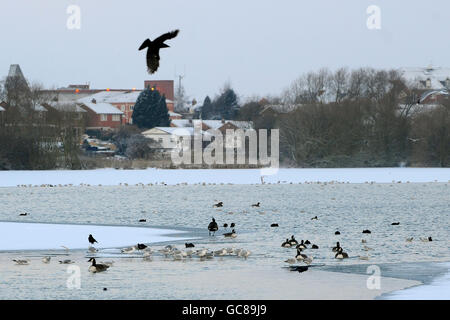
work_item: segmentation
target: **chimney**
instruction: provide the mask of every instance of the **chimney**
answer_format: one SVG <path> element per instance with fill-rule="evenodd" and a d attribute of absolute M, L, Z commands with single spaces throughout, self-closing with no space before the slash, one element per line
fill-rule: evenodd
<path fill-rule="evenodd" d="M 96 104 L 96 99 L 94 98 L 90 101 L 95 104 Z"/>
<path fill-rule="evenodd" d="M 225 119 L 223 117 L 221 121 L 222 123 L 223 125 L 225 123 Z"/>

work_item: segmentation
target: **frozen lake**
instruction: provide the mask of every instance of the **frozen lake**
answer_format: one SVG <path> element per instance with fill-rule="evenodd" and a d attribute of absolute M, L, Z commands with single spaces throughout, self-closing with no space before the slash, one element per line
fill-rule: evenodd
<path fill-rule="evenodd" d="M 448 183 L 367 183 L 358 184 L 313 184 L 237 185 L 191 185 L 87 186 L 46 188 L 38 187 L 0 187 L 0 221 L 36 223 L 103 225 L 134 227 L 155 227 L 179 231 L 189 231 L 197 248 L 219 249 L 225 247 L 244 248 L 253 251 L 248 260 L 236 257 L 218 257 L 204 261 L 194 258 L 178 261 L 156 254 L 151 261 L 144 260 L 141 254 L 124 255 L 110 249 L 101 250 L 96 254 L 100 260 L 115 260 L 114 266 L 103 274 L 88 274 L 87 234 L 67 233 L 67 242 L 75 237 L 85 245 L 85 249 L 70 251 L 69 256 L 81 270 L 81 289 L 71 290 L 66 287 L 67 267 L 58 263 L 59 255 L 65 255 L 64 250 L 49 250 L 11 251 L 11 244 L 2 238 L 3 251 L 0 255 L 1 276 L 0 299 L 28 299 L 43 298 L 66 299 L 202 299 L 298 298 L 313 288 L 317 289 L 314 298 L 372 298 L 388 290 L 398 290 L 413 284 L 386 280 L 381 289 L 369 292 L 365 287 L 367 276 L 347 274 L 343 286 L 336 286 L 343 279 L 338 272 L 324 272 L 330 267 L 346 268 L 355 265 L 375 265 L 450 261 L 450 218 L 450 187 Z M 281 242 L 292 235 L 299 239 L 307 239 L 319 246 L 318 250 L 307 249 L 305 253 L 314 257 L 313 268 L 302 274 L 287 272 L 284 261 L 295 256 L 295 250 L 280 248 Z M 235 222 L 238 238 L 226 239 L 221 235 L 225 229 L 221 228 L 216 237 L 208 237 L 206 227 L 213 216 L 220 224 Z M 330 249 L 339 241 L 351 258 L 341 261 L 336 260 Z M 28 258 L 32 262 L 27 266 L 13 265 L 13 258 Z M 131 232 L 132 241 L 151 242 L 146 236 Z M 47 253 L 55 257 L 48 266 L 39 260 Z M 102 237 L 114 238 L 108 233 L 95 235 L 101 249 Z M 171 238 L 166 240 L 182 249 L 184 242 Z M 266 284 L 279 281 L 280 290 L 271 290 Z M 419 237 L 433 237 L 433 242 L 421 242 Z M 213 208 L 213 204 L 223 200 L 224 208 Z M 243 287 L 238 284 L 250 280 L 253 287 Z M 415 281 L 414 268 L 409 268 L 410 279 Z M 166 242 L 151 245 L 156 249 L 164 247 Z M 259 208 L 250 207 L 255 202 L 262 202 Z M 371 230 L 372 234 L 361 234 L 365 228 Z M 279 223 L 279 228 L 270 228 L 271 223 Z M 34 236 L 36 244 L 41 241 L 40 236 Z M 369 260 L 360 260 L 358 256 L 368 256 Z M 27 238 L 27 232 L 22 232 L 19 237 Z M 409 237 L 415 238 L 411 243 L 404 240 Z M 63 235 L 59 234 L 62 245 L 65 240 Z M 146 223 L 139 223 L 138 219 L 147 219 Z M 361 295 L 353 295 L 357 287 Z M 100 289 L 108 287 L 107 295 Z M 365 252 L 364 245 L 373 249 Z M 337 230 L 342 233 L 337 236 L 333 233 Z M 341 292 L 346 284 L 349 290 Z M 30 215 L 18 216 L 26 211 Z M 391 222 L 401 222 L 397 227 Z M 311 220 L 316 215 L 319 220 Z"/>

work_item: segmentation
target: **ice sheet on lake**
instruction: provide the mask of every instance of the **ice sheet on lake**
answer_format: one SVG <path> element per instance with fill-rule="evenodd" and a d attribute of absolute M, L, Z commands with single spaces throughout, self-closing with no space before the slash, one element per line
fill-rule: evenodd
<path fill-rule="evenodd" d="M 67 247 L 70 249 L 85 249 L 90 245 L 87 239 L 90 233 L 99 242 L 95 244 L 95 248 L 114 248 L 135 245 L 138 243 L 152 243 L 176 240 L 188 239 L 181 236 L 184 231 L 164 229 L 137 227 L 113 226 L 89 225 L 59 224 L 30 223 L 10 222 L 0 222 L 0 250 L 4 251 L 11 250 L 50 250 L 57 249 L 64 250 L 61 246 Z M 170 234 L 180 234 L 181 237 L 171 237 Z"/>
<path fill-rule="evenodd" d="M 403 182 L 450 182 L 450 168 L 347 168 L 313 169 L 293 168 L 276 170 L 274 175 L 267 175 L 259 169 L 162 169 L 150 168 L 142 170 L 123 170 L 107 169 L 85 170 L 80 171 L 72 170 L 26 171 L 0 171 L 0 187 L 4 187 L 22 185 L 63 184 L 119 185 L 120 183 L 137 184 L 159 183 L 163 182 L 167 184 L 187 183 L 191 184 L 198 183 L 222 183 L 245 184 L 260 184 L 262 174 L 265 183 L 275 183 L 279 181 L 287 183 L 320 182 L 334 181 L 355 183 L 374 182 L 380 183 Z"/>

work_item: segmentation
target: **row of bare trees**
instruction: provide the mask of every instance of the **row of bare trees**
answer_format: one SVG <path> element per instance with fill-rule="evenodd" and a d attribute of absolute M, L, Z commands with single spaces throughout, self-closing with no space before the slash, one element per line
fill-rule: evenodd
<path fill-rule="evenodd" d="M 333 72 L 326 69 L 301 75 L 278 99 L 251 101 L 241 108 L 238 118 L 242 120 L 252 120 L 258 128 L 280 128 L 280 149 L 282 160 L 295 166 L 308 167 L 354 167 L 411 165 L 416 166 L 450 166 L 450 101 L 444 99 L 440 105 L 429 106 L 417 104 L 421 91 L 405 80 L 397 70 L 377 70 L 369 68 L 350 70 L 343 68 Z M 271 104 L 295 107 L 287 110 L 271 110 Z"/>
<path fill-rule="evenodd" d="M 49 106 L 50 98 L 42 89 L 42 85 L 36 84 L 29 85 L 22 77 L 8 77 L 0 88 L 0 99 L 3 103 L 4 110 L 0 116 L 0 169 L 10 169 L 23 170 L 63 168 L 77 169 L 82 167 L 79 158 L 79 150 L 80 136 L 83 132 L 83 119 L 74 118 L 74 113 L 56 109 Z M 41 108 L 45 103 L 48 108 Z"/>

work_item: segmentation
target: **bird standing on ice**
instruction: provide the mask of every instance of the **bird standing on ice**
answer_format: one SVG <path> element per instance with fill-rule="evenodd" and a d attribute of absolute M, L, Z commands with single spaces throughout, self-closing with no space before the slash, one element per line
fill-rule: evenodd
<path fill-rule="evenodd" d="M 218 229 L 218 225 L 214 218 L 211 219 L 213 220 L 209 223 L 208 227 L 209 233 L 210 236 L 212 231 L 213 235 L 215 234 L 215 233 Z"/>
<path fill-rule="evenodd" d="M 146 39 L 139 48 L 139 50 L 147 49 L 146 59 L 148 71 L 149 74 L 152 74 L 156 72 L 159 66 L 160 57 L 159 54 L 159 50 L 162 48 L 168 48 L 169 46 L 163 42 L 165 41 L 174 38 L 178 35 L 179 31 L 178 29 L 173 31 L 166 33 L 160 36 L 152 41 L 150 39 Z"/>

